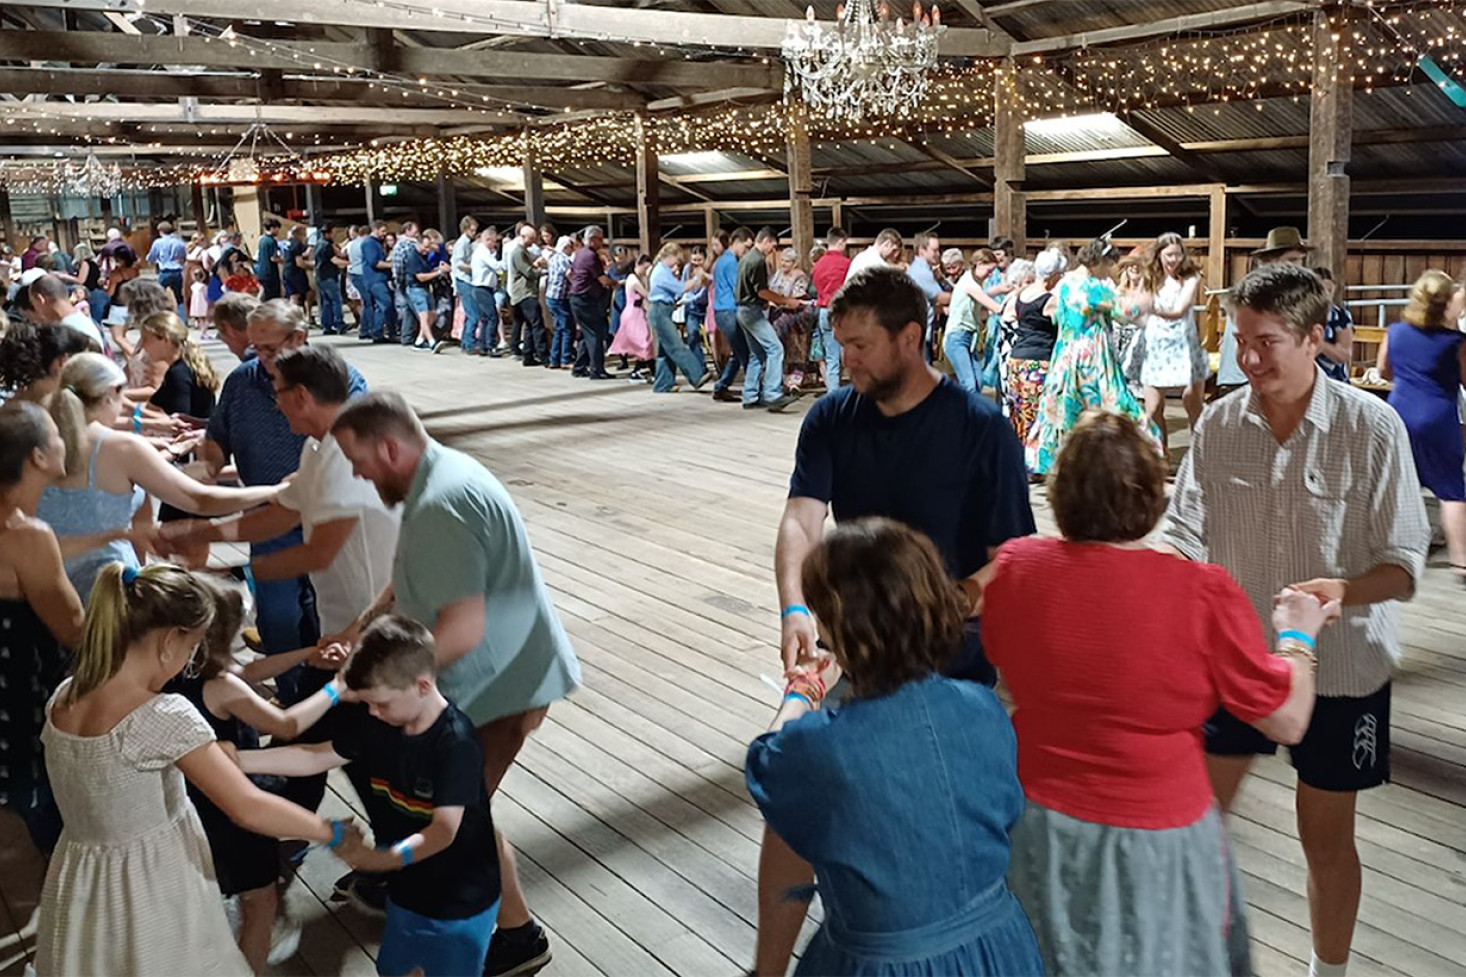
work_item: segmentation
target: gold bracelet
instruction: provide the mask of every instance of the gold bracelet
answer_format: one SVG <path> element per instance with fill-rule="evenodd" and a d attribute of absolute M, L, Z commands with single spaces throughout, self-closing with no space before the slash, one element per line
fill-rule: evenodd
<path fill-rule="evenodd" d="M 1316 652 L 1300 642 L 1290 641 L 1284 641 L 1279 644 L 1275 654 L 1285 656 L 1294 656 L 1302 658 L 1310 664 L 1312 670 L 1316 672 L 1319 664 Z"/>

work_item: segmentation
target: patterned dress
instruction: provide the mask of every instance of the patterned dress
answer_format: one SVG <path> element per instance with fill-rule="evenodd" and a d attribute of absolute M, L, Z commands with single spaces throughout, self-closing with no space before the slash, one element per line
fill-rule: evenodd
<path fill-rule="evenodd" d="M 1205 381 L 1208 370 L 1206 354 L 1202 346 L 1193 310 L 1188 309 L 1180 319 L 1169 319 L 1154 313 L 1146 317 L 1143 333 L 1143 352 L 1140 362 L 1140 381 L 1142 385 L 1158 389 L 1176 389 Z M 1183 282 L 1168 277 L 1156 296 L 1156 305 L 1169 309 L 1177 303 L 1185 287 Z"/>
<path fill-rule="evenodd" d="M 1065 437 L 1086 410 L 1097 409 L 1129 416 L 1138 423 L 1160 452 L 1159 431 L 1144 420 L 1144 412 L 1127 385 L 1109 342 L 1110 314 L 1098 307 L 1115 302 L 1115 294 L 1110 284 L 1087 276 L 1065 278 L 1059 286 L 1057 315 L 1059 334 L 1047 375 L 1043 399 L 1026 452 L 1028 469 L 1037 474 L 1050 473 Z"/>

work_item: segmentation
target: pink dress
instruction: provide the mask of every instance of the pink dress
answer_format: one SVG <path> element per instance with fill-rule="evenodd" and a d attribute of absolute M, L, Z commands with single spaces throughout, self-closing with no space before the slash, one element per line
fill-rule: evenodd
<path fill-rule="evenodd" d="M 209 305 L 207 293 L 207 284 L 203 282 L 194 282 L 191 287 L 189 310 L 189 317 L 195 319 L 202 319 L 207 318 L 209 311 Z"/>
<path fill-rule="evenodd" d="M 623 355 L 641 360 L 652 360 L 656 357 L 655 347 L 645 308 L 645 295 L 635 294 L 628 291 L 628 300 L 620 316 L 619 327 L 608 350 L 608 354 Z"/>

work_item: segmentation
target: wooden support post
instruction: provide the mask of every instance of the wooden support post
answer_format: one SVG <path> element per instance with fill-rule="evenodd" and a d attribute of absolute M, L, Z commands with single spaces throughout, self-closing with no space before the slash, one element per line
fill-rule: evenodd
<path fill-rule="evenodd" d="M 832 215 L 831 220 L 833 226 L 841 227 L 849 234 L 849 228 L 845 226 L 843 218 L 843 203 L 836 201 L 831 206 Z"/>
<path fill-rule="evenodd" d="M 252 249 L 256 249 L 262 232 L 262 220 L 259 189 L 254 186 L 235 186 L 233 202 L 236 227 L 241 233 L 247 246 Z"/>
<path fill-rule="evenodd" d="M 1026 240 L 1026 201 L 1021 187 L 1025 178 L 1025 144 L 1021 106 L 1020 79 L 1016 62 L 1009 57 L 995 74 L 994 99 L 995 176 L 993 229 L 995 237 L 1008 237 L 1014 241 L 1014 254 L 1024 255 Z"/>
<path fill-rule="evenodd" d="M 436 183 L 438 228 L 446 240 L 450 244 L 458 238 L 456 189 L 452 179 L 447 173 L 439 171 Z"/>
<path fill-rule="evenodd" d="M 1209 202 L 1208 257 L 1206 262 L 1204 284 L 1206 288 L 1223 288 L 1228 286 L 1225 280 L 1227 264 L 1226 251 L 1227 223 L 1227 196 L 1224 185 L 1217 185 L 1209 194 Z"/>
<path fill-rule="evenodd" d="M 787 164 L 793 246 L 801 266 L 806 266 L 815 240 L 813 207 L 811 202 L 812 194 L 812 166 L 808 119 L 801 107 L 796 105 L 788 114 L 789 124 L 787 152 Z"/>
<path fill-rule="evenodd" d="M 374 186 L 370 176 L 364 177 L 364 188 L 367 224 L 371 224 L 377 219 L 376 196 Z"/>
<path fill-rule="evenodd" d="M 203 188 L 202 184 L 195 182 L 190 187 L 190 201 L 197 232 L 205 237 L 206 243 L 210 236 L 208 217 Z"/>
<path fill-rule="evenodd" d="M 11 246 L 18 254 L 25 249 L 21 247 L 16 247 L 17 241 L 14 236 L 14 229 L 9 191 L 7 187 L 0 185 L 0 239 Z"/>
<path fill-rule="evenodd" d="M 637 208 L 640 251 L 646 254 L 654 254 L 660 244 L 660 224 L 658 154 L 654 133 L 645 115 L 639 113 L 635 118 L 636 168 L 637 189 Z"/>
<path fill-rule="evenodd" d="M 1353 77 L 1352 28 L 1349 6 L 1337 2 L 1317 11 L 1314 16 L 1313 41 L 1314 64 L 1310 116 L 1309 178 L 1308 185 L 1308 242 L 1313 249 L 1313 263 L 1330 268 L 1342 282 L 1347 258 L 1350 182 L 1346 169 L 1351 157 Z"/>
<path fill-rule="evenodd" d="M 713 204 L 709 204 L 704 207 L 705 227 L 705 235 L 709 242 L 720 232 L 720 217 L 716 208 Z"/>
<path fill-rule="evenodd" d="M 323 216 L 322 212 L 321 191 L 319 184 L 304 184 L 305 198 L 306 222 L 308 226 L 320 226 Z"/>
<path fill-rule="evenodd" d="M 525 220 L 538 227 L 544 223 L 546 216 L 543 177 L 538 161 L 531 129 L 527 125 L 522 132 L 523 148 L 523 166 L 525 214 Z"/>

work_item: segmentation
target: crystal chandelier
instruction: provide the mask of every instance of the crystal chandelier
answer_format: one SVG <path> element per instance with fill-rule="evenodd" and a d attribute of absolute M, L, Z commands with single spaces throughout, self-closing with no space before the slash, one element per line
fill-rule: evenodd
<path fill-rule="evenodd" d="M 103 164 L 93 152 L 88 152 L 83 161 L 68 160 L 61 166 L 58 178 L 64 192 L 78 196 L 90 198 L 112 198 L 122 191 L 122 171 L 117 164 Z"/>
<path fill-rule="evenodd" d="M 938 39 L 944 31 L 937 6 L 924 13 L 919 3 L 913 3 L 910 24 L 898 17 L 893 22 L 887 2 L 874 9 L 871 0 L 852 0 L 837 9 L 833 26 L 816 21 L 813 6 L 807 9 L 805 22 L 792 22 L 780 50 L 786 65 L 785 98 L 797 92 L 814 113 L 846 121 L 914 115 L 926 91 L 929 74 L 936 62 Z"/>

